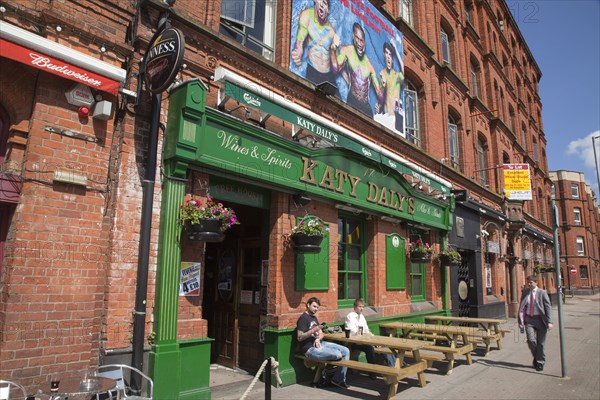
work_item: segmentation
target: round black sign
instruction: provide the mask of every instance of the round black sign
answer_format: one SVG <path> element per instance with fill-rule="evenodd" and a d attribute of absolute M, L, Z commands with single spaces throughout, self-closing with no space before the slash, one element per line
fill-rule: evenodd
<path fill-rule="evenodd" d="M 173 81 L 177 74 L 183 61 L 185 43 L 183 35 L 180 31 L 174 28 L 168 28 L 163 31 L 150 43 L 145 56 L 145 72 L 144 77 L 146 85 L 149 91 L 156 94 L 165 91 Z"/>

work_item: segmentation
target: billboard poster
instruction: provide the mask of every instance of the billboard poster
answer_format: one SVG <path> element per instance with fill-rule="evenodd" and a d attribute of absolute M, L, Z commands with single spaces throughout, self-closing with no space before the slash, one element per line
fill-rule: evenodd
<path fill-rule="evenodd" d="M 336 96 L 359 111 L 404 137 L 404 82 L 403 37 L 401 32 L 367 0 L 292 0 L 291 41 L 289 70 L 317 85 L 326 82 L 334 84 L 337 88 Z"/>
<path fill-rule="evenodd" d="M 529 164 L 505 164 L 503 167 L 505 197 L 511 200 L 532 200 L 531 182 Z"/>

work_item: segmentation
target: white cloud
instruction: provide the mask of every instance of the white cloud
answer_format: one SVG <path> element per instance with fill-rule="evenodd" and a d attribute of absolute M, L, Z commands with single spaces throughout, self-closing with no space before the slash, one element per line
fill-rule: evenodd
<path fill-rule="evenodd" d="M 578 139 L 570 142 L 567 147 L 566 154 L 569 155 L 573 155 L 583 160 L 585 166 L 594 170 L 595 168 L 595 161 L 593 148 L 592 143 L 592 137 L 596 137 L 600 136 L 600 130 L 591 133 L 584 138 Z M 596 140 L 597 155 L 600 157 L 600 140 Z"/>

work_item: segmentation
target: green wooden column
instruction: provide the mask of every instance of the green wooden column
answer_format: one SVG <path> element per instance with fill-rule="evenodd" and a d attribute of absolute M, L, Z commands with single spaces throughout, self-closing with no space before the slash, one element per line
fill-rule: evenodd
<path fill-rule="evenodd" d="M 154 380 L 154 399 L 210 399 L 209 379 L 211 339 L 206 338 L 196 338 L 183 341 L 177 341 L 178 310 L 181 254 L 180 242 L 181 228 L 179 222 L 179 208 L 183 201 L 186 188 L 188 167 L 196 158 L 200 136 L 205 124 L 206 87 L 201 81 L 194 79 L 172 89 L 169 94 L 169 106 L 163 153 L 164 174 L 162 192 L 154 316 L 155 343 L 150 354 L 150 370 Z"/>

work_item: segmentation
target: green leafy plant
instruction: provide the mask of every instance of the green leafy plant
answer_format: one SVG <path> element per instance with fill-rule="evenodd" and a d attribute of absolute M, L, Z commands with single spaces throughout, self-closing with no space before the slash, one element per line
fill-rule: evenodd
<path fill-rule="evenodd" d="M 435 256 L 434 261 L 439 265 L 443 265 L 446 263 L 453 265 L 457 265 L 461 263 L 462 257 L 460 253 L 454 249 L 449 247 L 450 248 L 445 249 L 441 251 Z"/>
<path fill-rule="evenodd" d="M 555 271 L 555 267 L 549 264 L 539 264 L 533 268 L 533 272 L 536 274 L 546 272 L 550 272 Z"/>
<path fill-rule="evenodd" d="M 213 198 L 209 196 L 204 204 L 200 201 L 194 199 L 186 200 L 184 204 L 180 206 L 180 222 L 183 226 L 187 223 L 194 224 L 198 224 L 203 219 L 218 219 L 221 223 L 221 230 L 224 231 L 228 229 L 234 225 L 239 224 L 236 214 L 234 210 L 226 207 L 220 202 L 215 202 Z"/>

